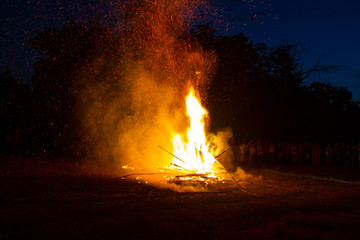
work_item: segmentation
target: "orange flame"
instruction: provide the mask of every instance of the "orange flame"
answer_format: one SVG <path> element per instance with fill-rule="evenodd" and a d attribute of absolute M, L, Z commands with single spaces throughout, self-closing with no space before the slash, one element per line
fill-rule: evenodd
<path fill-rule="evenodd" d="M 174 148 L 174 154 L 175 156 L 172 161 L 172 165 L 183 170 L 186 170 L 193 173 L 209 174 L 214 172 L 215 168 L 214 163 L 217 161 L 209 151 L 209 144 L 207 141 L 205 134 L 205 122 L 204 118 L 206 117 L 208 113 L 206 109 L 202 107 L 200 102 L 195 95 L 195 91 L 193 87 L 191 87 L 189 93 L 186 98 L 187 117 L 189 117 L 190 125 L 187 131 L 187 142 L 184 142 L 180 134 L 175 134 L 172 141 Z"/>

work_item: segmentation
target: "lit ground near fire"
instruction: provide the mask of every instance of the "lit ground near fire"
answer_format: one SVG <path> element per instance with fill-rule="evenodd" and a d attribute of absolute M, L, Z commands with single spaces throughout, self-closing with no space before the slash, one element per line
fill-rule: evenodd
<path fill-rule="evenodd" d="M 26 169 L 22 173 L 12 174 L 2 167 L 0 206 L 0 239 L 42 238 L 54 239 L 77 238 L 158 239 L 269 239 L 358 239 L 360 232 L 360 171 L 354 171 L 349 174 L 346 170 L 338 171 L 331 169 L 289 168 L 276 171 L 263 168 L 251 168 L 245 170 L 254 176 L 240 182 L 243 187 L 259 196 L 254 196 L 238 190 L 234 184 L 227 186 L 220 186 L 211 192 L 177 192 L 167 189 L 161 189 L 127 180 L 115 180 L 110 178 L 89 176 L 74 176 L 70 174 L 29 174 Z M 337 181 L 342 179 L 347 181 Z"/>

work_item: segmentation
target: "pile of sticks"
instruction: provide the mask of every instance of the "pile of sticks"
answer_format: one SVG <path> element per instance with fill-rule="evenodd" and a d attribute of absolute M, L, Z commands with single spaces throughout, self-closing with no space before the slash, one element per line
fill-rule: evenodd
<path fill-rule="evenodd" d="M 186 174 L 178 175 L 169 179 L 169 183 L 174 183 L 180 185 L 199 185 L 204 186 L 210 184 L 208 183 L 215 184 L 229 184 L 228 180 L 221 179 L 213 176 L 209 173 L 201 174 L 194 173 L 187 169 L 174 163 L 170 163 L 175 167 L 181 172 Z M 238 188 L 240 190 L 244 192 L 252 195 L 257 196 L 256 194 L 249 192 L 240 186 L 239 182 L 231 172 L 225 168 L 225 166 L 217 159 L 230 149 L 231 149 L 231 145 L 218 155 L 214 157 L 216 161 L 226 172 L 231 178 Z M 165 172 L 159 173 L 138 173 L 130 174 L 120 177 L 116 178 L 116 180 L 120 179 L 124 179 L 131 176 L 147 175 L 164 174 L 169 174 Z M 158 147 L 180 161 L 184 163 L 186 162 L 160 146 L 159 145 Z"/>
<path fill-rule="evenodd" d="M 231 149 L 232 145 L 231 146 L 225 149 L 225 150 L 215 157 L 214 157 L 217 163 L 220 164 L 227 173 L 231 178 L 232 180 L 240 190 L 244 192 L 252 195 L 257 196 L 257 195 L 253 193 L 246 190 L 240 186 L 239 182 L 235 177 L 218 159 L 221 156 L 230 149 Z M 182 181 L 184 181 L 181 179 L 188 177 L 195 177 L 193 176 L 204 178 L 206 179 L 208 175 L 209 174 L 185 174 L 187 175 L 176 176 L 175 179 L 177 178 L 178 179 Z M 178 157 L 168 151 L 160 146 L 157 146 L 160 148 L 177 159 L 184 163 L 184 161 Z M 185 170 L 190 171 L 182 167 L 172 163 L 172 165 L 177 166 L 175 167 L 181 168 Z M 218 181 L 218 178 L 214 177 L 212 177 L 214 181 L 211 182 L 216 182 L 217 179 Z M 206 180 L 201 182 L 205 182 L 206 184 Z M 195 180 L 192 180 L 192 184 L 194 181 Z M 200 156 L 202 155 L 200 151 Z"/>

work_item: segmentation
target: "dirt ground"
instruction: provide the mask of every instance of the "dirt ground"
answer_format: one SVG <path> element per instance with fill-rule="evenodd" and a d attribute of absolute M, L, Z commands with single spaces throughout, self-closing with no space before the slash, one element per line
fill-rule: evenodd
<path fill-rule="evenodd" d="M 213 188 L 207 192 L 177 192 L 169 189 L 157 188 L 150 185 L 127 179 L 123 180 L 115 180 L 111 178 L 95 176 L 76 176 L 68 174 L 11 174 L 2 166 L 0 181 L 1 194 L 0 199 L 0 239 L 101 239 L 105 238 L 116 239 L 313 239 L 359 239 L 360 229 L 360 172 L 356 170 L 352 171 L 328 169 L 317 169 L 298 167 L 274 169 L 262 168 L 245 168 L 246 172 L 253 176 L 240 181 L 241 186 L 257 196 L 241 191 L 233 184 Z"/>

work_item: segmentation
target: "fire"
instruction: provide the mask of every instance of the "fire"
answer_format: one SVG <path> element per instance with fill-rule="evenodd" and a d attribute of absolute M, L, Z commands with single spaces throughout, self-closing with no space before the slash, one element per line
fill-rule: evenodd
<path fill-rule="evenodd" d="M 194 89 L 192 86 L 186 98 L 187 117 L 189 118 L 190 124 L 189 128 L 187 130 L 186 141 L 183 140 L 180 134 L 175 134 L 172 141 L 174 149 L 174 157 L 172 161 L 173 166 L 192 173 L 201 174 L 211 174 L 215 172 L 217 162 L 213 155 L 209 151 L 209 144 L 206 138 L 205 131 L 205 119 L 208 113 L 206 109 L 202 107 L 200 101 L 196 98 Z"/>

